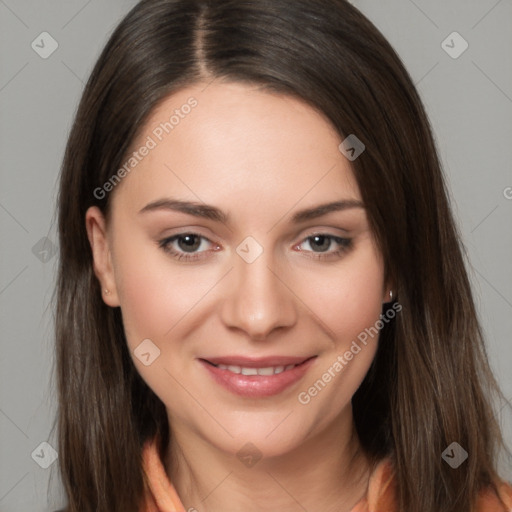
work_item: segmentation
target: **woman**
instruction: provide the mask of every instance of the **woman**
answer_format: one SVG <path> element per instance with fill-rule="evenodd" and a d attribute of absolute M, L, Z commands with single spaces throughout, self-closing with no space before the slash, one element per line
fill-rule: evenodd
<path fill-rule="evenodd" d="M 350 4 L 341 0 L 148 0 L 140 2 L 114 31 L 87 84 L 70 135 L 63 164 L 59 198 L 60 259 L 56 328 L 59 395 L 59 461 L 71 511 L 212 511 L 309 510 L 389 512 L 507 511 L 512 507 L 512 488 L 498 473 L 496 460 L 503 443 L 490 401 L 500 393 L 487 362 L 460 242 L 426 114 L 411 80 L 394 51 L 375 27 Z"/>

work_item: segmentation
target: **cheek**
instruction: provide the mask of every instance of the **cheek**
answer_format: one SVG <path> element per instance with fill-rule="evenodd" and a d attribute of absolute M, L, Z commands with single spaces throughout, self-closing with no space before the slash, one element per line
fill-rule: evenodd
<path fill-rule="evenodd" d="M 186 374 L 192 370 L 186 365 L 191 364 L 192 358 L 186 356 L 187 344 L 180 343 L 178 338 L 183 336 L 183 326 L 187 324 L 188 314 L 211 286 L 206 276 L 202 279 L 195 273 L 191 276 L 190 271 L 186 272 L 177 270 L 168 259 L 166 253 L 158 251 L 144 239 L 136 240 L 133 234 L 130 238 L 119 236 L 116 253 L 123 256 L 114 259 L 117 287 L 128 349 L 138 372 L 146 383 L 162 401 L 173 410 L 187 411 L 187 394 L 180 392 L 181 373 Z M 121 252 L 124 240 L 129 240 L 125 250 Z M 142 355 L 149 352 L 149 362 L 145 361 Z M 171 361 L 178 361 L 177 367 L 172 367 Z"/>
<path fill-rule="evenodd" d="M 159 269 L 145 254 L 138 254 L 134 251 L 128 256 L 124 257 L 116 263 L 116 280 L 125 331 L 129 345 L 132 349 L 145 338 L 155 339 L 159 337 L 162 329 L 168 329 L 172 326 L 173 320 L 172 310 L 173 312 L 172 295 L 166 292 L 169 287 Z M 165 303 L 166 315 L 162 315 Z"/>
<path fill-rule="evenodd" d="M 305 302 L 322 323 L 340 347 L 377 321 L 382 311 L 383 277 L 383 266 L 381 260 L 372 245 L 367 243 L 339 265 L 328 269 L 322 269 L 321 274 L 306 274 L 307 278 L 301 278 L 301 287 L 300 296 L 306 298 Z"/>
<path fill-rule="evenodd" d="M 116 253 L 123 256 L 114 259 L 116 282 L 127 340 L 132 351 L 144 338 L 153 339 L 162 348 L 164 339 L 171 335 L 172 329 L 190 312 L 211 286 L 212 276 L 208 277 L 207 272 L 200 269 L 192 274 L 189 269 L 178 270 L 163 250 L 157 249 L 145 239 L 137 240 L 131 235 L 128 249 L 121 252 L 123 237 L 119 236 Z"/>
<path fill-rule="evenodd" d="M 374 328 L 382 313 L 383 275 L 383 268 L 381 260 L 372 246 L 368 245 L 365 250 L 361 249 L 353 259 L 347 259 L 338 269 L 336 273 L 331 272 L 329 280 L 317 277 L 315 286 L 313 282 L 309 282 L 309 295 L 315 314 L 327 328 L 333 342 L 331 349 L 327 351 L 316 369 L 301 390 L 298 401 L 304 409 L 304 414 L 314 409 L 326 424 L 348 404 L 363 380 L 374 358 L 378 344 L 378 332 Z"/>

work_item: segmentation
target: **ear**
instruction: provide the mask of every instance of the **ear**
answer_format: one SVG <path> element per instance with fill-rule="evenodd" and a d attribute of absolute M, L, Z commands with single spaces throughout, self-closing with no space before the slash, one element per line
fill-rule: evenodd
<path fill-rule="evenodd" d="M 86 213 L 85 220 L 88 237 L 92 251 L 94 272 L 100 283 L 103 301 L 109 306 L 116 307 L 120 305 L 118 297 L 111 255 L 111 248 L 105 218 L 101 210 L 98 207 L 94 206 L 88 209 Z"/>

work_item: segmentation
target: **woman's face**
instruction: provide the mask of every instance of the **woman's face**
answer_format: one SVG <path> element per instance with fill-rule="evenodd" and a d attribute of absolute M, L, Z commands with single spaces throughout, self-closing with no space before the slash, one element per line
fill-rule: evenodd
<path fill-rule="evenodd" d="M 172 430 L 187 432 L 231 454 L 250 442 L 265 456 L 284 454 L 344 418 L 351 417 L 350 400 L 363 379 L 375 355 L 378 338 L 360 334 L 377 322 L 390 290 L 383 281 L 384 265 L 373 238 L 350 163 L 337 147 L 343 141 L 323 116 L 301 101 L 236 83 L 191 86 L 171 96 L 156 109 L 133 145 L 137 154 L 118 176 L 123 178 L 113 189 L 111 217 L 107 226 L 98 208 L 87 210 L 87 227 L 94 253 L 96 274 L 109 293 L 102 296 L 109 306 L 120 306 L 130 353 L 141 376 L 166 406 Z M 324 205 L 347 202 L 344 208 Z"/>

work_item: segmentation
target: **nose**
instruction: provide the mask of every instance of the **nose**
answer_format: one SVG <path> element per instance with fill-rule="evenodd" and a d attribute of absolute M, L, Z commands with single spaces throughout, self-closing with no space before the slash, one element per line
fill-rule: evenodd
<path fill-rule="evenodd" d="M 288 283 L 279 274 L 272 263 L 272 259 L 265 250 L 256 260 L 250 263 L 235 255 L 234 267 L 229 280 L 226 284 L 226 295 L 222 305 L 221 312 L 222 321 L 228 328 L 241 330 L 252 340 L 266 340 L 274 330 L 290 327 L 296 323 L 298 315 L 297 304 L 294 299 L 293 288 L 293 283 Z"/>

